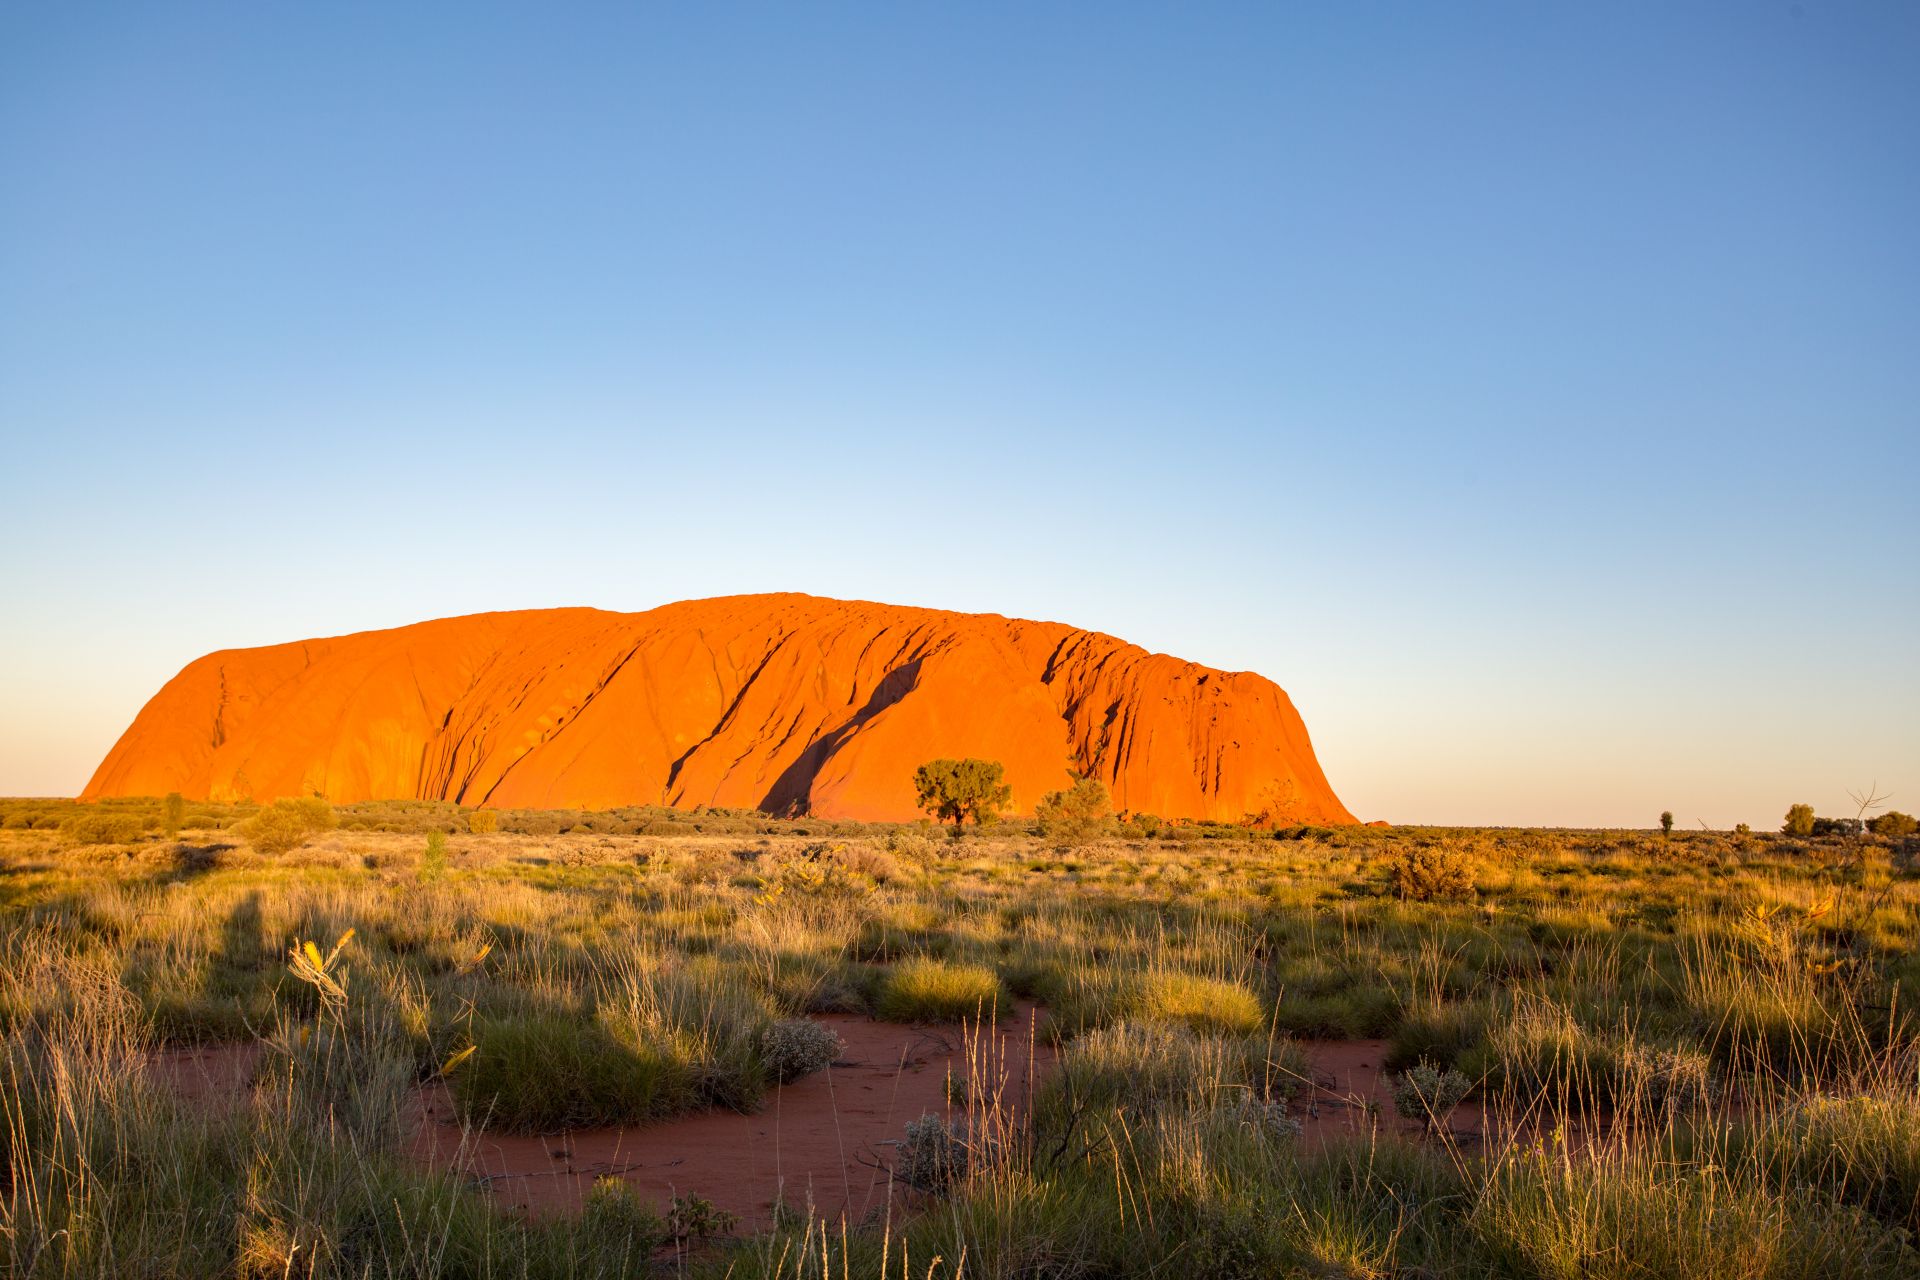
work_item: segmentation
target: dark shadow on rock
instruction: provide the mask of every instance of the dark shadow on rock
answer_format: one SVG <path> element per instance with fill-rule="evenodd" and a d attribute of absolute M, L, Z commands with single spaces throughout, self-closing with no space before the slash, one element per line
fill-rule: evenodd
<path fill-rule="evenodd" d="M 817 773 L 839 748 L 876 716 L 901 700 L 917 686 L 922 659 L 916 658 L 889 672 L 876 686 L 867 703 L 839 729 L 816 740 L 782 773 L 757 806 L 763 811 L 778 816 L 799 816 L 803 814 Z"/>

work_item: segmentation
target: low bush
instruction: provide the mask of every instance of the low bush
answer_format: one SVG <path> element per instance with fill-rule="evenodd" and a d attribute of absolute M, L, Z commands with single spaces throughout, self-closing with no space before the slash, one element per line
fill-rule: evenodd
<path fill-rule="evenodd" d="M 784 1084 L 827 1068 L 845 1049 L 845 1041 L 827 1025 L 808 1019 L 784 1019 L 767 1027 L 763 1037 L 763 1051 L 768 1071 L 775 1081 Z"/>
<path fill-rule="evenodd" d="M 283 855 L 301 846 L 314 836 L 335 827 L 338 820 L 331 806 L 321 797 L 281 798 L 240 825 L 239 832 L 257 852 L 270 856 Z"/>
<path fill-rule="evenodd" d="M 1429 1063 L 1423 1062 L 1399 1076 L 1393 1086 L 1394 1107 L 1402 1116 L 1436 1126 L 1441 1125 L 1471 1090 L 1471 1080 L 1456 1070 L 1439 1068 Z"/>
<path fill-rule="evenodd" d="M 1920 1099 L 1910 1094 L 1814 1096 L 1756 1124 L 1737 1138 L 1735 1150 L 1745 1150 L 1772 1179 L 1826 1190 L 1842 1202 L 1857 1205 L 1893 1227 L 1920 1234 Z"/>
<path fill-rule="evenodd" d="M 1256 1037 L 1202 1035 L 1181 1024 L 1122 1022 L 1088 1031 L 1064 1049 L 1057 1082 L 1047 1088 L 1048 1108 L 1101 1105 L 1153 1112 L 1164 1110 L 1208 1110 L 1231 1098 L 1281 1103 L 1294 1096 L 1312 1074 L 1306 1058 L 1293 1043 Z"/>
<path fill-rule="evenodd" d="M 1469 859 L 1457 850 L 1437 845 L 1408 847 L 1389 860 L 1387 867 L 1389 881 L 1395 895 L 1404 900 L 1425 902 L 1459 900 L 1471 897 L 1475 890 L 1473 866 Z"/>
<path fill-rule="evenodd" d="M 1916 833 L 1920 828 L 1920 821 L 1913 816 L 1900 811 L 1890 811 L 1867 821 L 1867 828 L 1874 834 L 1891 839 L 1903 839 Z"/>
<path fill-rule="evenodd" d="M 969 1153 L 965 1139 L 956 1129 L 936 1115 L 926 1114 L 906 1125 L 905 1136 L 896 1149 L 896 1157 L 893 1171 L 896 1178 L 914 1188 L 929 1192 L 943 1191 L 965 1176 L 969 1165 Z"/>

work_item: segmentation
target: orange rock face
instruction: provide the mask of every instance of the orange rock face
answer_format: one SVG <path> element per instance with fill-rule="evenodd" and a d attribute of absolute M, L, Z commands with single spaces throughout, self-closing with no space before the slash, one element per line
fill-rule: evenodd
<path fill-rule="evenodd" d="M 913 771 L 929 758 L 973 756 L 1002 761 L 1020 811 L 1081 773 L 1107 782 L 1116 808 L 1170 817 L 1352 823 L 1323 776 L 1301 719 L 1280 687 L 1259 675 L 1216 671 L 1065 625 L 782 594 L 687 601 L 632 615 L 577 608 L 480 614 L 334 638 L 209 654 L 189 665 L 149 702 L 95 772 L 84 797 L 166 794 L 221 801 L 318 793 L 340 802 L 425 797 L 493 807 L 606 808 L 630 804 L 709 805 L 870 820 L 917 818 Z"/>

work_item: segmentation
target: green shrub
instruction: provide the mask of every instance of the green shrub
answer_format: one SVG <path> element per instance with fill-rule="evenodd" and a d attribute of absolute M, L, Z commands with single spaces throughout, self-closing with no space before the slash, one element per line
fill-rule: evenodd
<path fill-rule="evenodd" d="M 1110 798 L 1105 784 L 1096 779 L 1082 778 L 1067 789 L 1050 793 L 1040 800 L 1035 809 L 1037 828 L 1042 838 L 1059 847 L 1073 848 L 1082 846 L 1106 833 L 1110 826 Z"/>
<path fill-rule="evenodd" d="M 1280 1103 L 1295 1095 L 1312 1073 L 1304 1054 L 1288 1040 L 1270 1041 L 1265 1036 L 1220 1036 L 1199 1034 L 1185 1024 L 1124 1021 L 1087 1031 L 1064 1048 L 1056 1081 L 1047 1086 L 1048 1107 L 1055 1110 L 1074 1105 L 1122 1106 L 1139 1111 L 1205 1111 L 1230 1098 Z"/>
<path fill-rule="evenodd" d="M 436 829 L 427 833 L 426 844 L 419 867 L 419 877 L 424 882 L 432 882 L 442 879 L 446 874 L 448 858 L 445 834 Z"/>
<path fill-rule="evenodd" d="M 491 834 L 499 831 L 500 819 L 498 812 L 494 810 L 476 810 L 468 816 L 468 830 L 474 834 Z"/>
<path fill-rule="evenodd" d="M 1912 1093 L 1882 1096 L 1813 1097 L 1760 1124 L 1752 1139 L 1754 1152 L 1765 1169 L 1809 1188 L 1830 1193 L 1844 1202 L 1858 1205 L 1890 1225 L 1920 1234 L 1920 1101 Z"/>
<path fill-rule="evenodd" d="M 924 957 L 912 957 L 893 966 L 882 984 L 875 1004 L 880 1017 L 893 1021 L 943 1022 L 979 1018 L 996 1019 L 1008 1001 L 995 971 L 981 966 L 951 964 Z"/>
<path fill-rule="evenodd" d="M 1782 829 L 1785 834 L 1801 837 L 1813 835 L 1816 819 L 1812 806 L 1805 804 L 1793 804 L 1786 814 Z"/>
<path fill-rule="evenodd" d="M 1470 1217 L 1473 1229 L 1505 1265 L 1477 1269 L 1476 1273 L 1577 1280 L 1646 1280 L 1655 1277 L 1719 1280 L 1911 1277 L 1917 1257 L 1910 1246 L 1888 1229 L 1856 1213 L 1836 1212 L 1831 1200 L 1818 1192 L 1778 1191 L 1731 1175 L 1725 1168 L 1664 1166 L 1657 1150 L 1607 1160 L 1567 1158 L 1565 1151 L 1535 1149 L 1500 1162 L 1480 1189 Z"/>
<path fill-rule="evenodd" d="M 175 791 L 167 794 L 163 801 L 162 810 L 162 830 L 167 839 L 173 839 L 178 835 L 184 825 L 186 806 L 184 798 L 180 792 Z"/>
<path fill-rule="evenodd" d="M 1485 1041 L 1496 1020 L 1496 1013 L 1487 1003 L 1477 1001 L 1430 1004 L 1407 1010 L 1393 1031 L 1384 1065 L 1390 1070 L 1403 1070 L 1425 1060 L 1443 1067 L 1452 1067 L 1468 1052 Z"/>

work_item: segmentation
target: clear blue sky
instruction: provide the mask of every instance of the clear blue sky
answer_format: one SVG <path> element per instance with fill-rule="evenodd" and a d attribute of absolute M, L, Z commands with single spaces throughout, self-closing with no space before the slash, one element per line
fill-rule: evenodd
<path fill-rule="evenodd" d="M 1338 791 L 1366 818 L 1529 823 L 1771 822 L 1795 799 L 1835 812 L 1867 780 L 1920 809 L 1920 5 L 540 6 L 459 5 L 8 5 L 0 20 L 0 793 L 72 793 L 150 693 L 198 653 L 493 608 L 577 604 L 634 610 L 689 596 L 783 589 L 1066 620 L 1216 666 L 1261 670 L 1294 694 Z"/>

